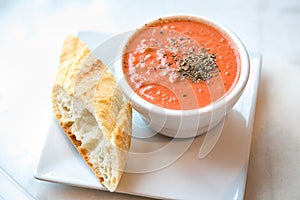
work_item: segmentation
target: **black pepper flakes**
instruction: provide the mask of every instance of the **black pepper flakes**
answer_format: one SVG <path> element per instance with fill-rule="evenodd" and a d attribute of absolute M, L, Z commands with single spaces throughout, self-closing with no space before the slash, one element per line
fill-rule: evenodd
<path fill-rule="evenodd" d="M 220 72 L 216 63 L 216 56 L 213 54 L 209 54 L 205 49 L 201 49 L 201 53 L 193 53 L 184 59 L 180 61 L 180 65 L 177 68 L 177 70 L 183 78 L 188 78 L 193 82 L 206 81 L 217 75 Z"/>
<path fill-rule="evenodd" d="M 176 39 L 174 38 L 170 38 L 169 41 L 172 45 L 176 45 Z"/>

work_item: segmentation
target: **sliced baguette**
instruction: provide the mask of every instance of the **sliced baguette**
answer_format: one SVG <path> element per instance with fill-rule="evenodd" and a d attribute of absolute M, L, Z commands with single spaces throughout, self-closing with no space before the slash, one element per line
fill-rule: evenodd
<path fill-rule="evenodd" d="M 52 97 L 53 111 L 62 128 L 75 147 L 88 165 L 96 175 L 100 182 L 110 191 L 114 191 L 117 187 L 122 175 L 126 161 L 126 154 L 129 150 L 131 141 L 132 117 L 132 110 L 129 102 L 123 102 L 122 94 L 117 85 L 113 75 L 107 66 L 93 56 L 89 49 L 80 39 L 75 36 L 69 36 L 64 42 L 60 58 L 60 64 L 52 92 Z"/>

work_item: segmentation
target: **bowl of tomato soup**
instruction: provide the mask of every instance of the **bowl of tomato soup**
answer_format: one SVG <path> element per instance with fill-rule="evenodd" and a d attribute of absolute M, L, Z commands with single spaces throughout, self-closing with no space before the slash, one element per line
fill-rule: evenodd
<path fill-rule="evenodd" d="M 183 138 L 196 136 L 204 133 L 218 124 L 232 108 L 239 98 L 245 88 L 249 74 L 249 60 L 247 52 L 244 46 L 237 36 L 224 27 L 211 20 L 201 17 L 186 15 L 173 15 L 158 18 L 147 22 L 131 33 L 122 48 L 122 55 L 116 66 L 116 73 L 122 90 L 125 95 L 132 103 L 134 109 L 143 116 L 149 127 L 162 134 L 172 137 Z"/>

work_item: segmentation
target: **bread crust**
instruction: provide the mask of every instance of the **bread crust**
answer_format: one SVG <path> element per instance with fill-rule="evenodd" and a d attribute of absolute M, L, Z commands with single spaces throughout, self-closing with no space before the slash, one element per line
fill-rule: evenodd
<path fill-rule="evenodd" d="M 59 69 L 55 80 L 52 92 L 52 98 L 53 112 L 62 128 L 83 159 L 96 175 L 100 182 L 111 191 L 115 190 L 122 176 L 126 160 L 126 152 L 130 150 L 132 125 L 132 110 L 131 105 L 128 101 L 123 102 L 122 92 L 118 88 L 114 77 L 107 66 L 92 55 L 88 47 L 78 37 L 70 35 L 64 42 L 61 53 Z M 105 145 L 113 149 L 115 159 L 111 162 L 116 163 L 110 166 L 106 163 L 96 162 L 93 147 L 87 148 L 88 144 L 85 144 L 85 135 L 81 133 L 80 125 L 76 120 L 82 118 L 83 109 L 88 111 L 97 124 L 90 125 L 90 121 L 85 127 L 90 126 L 97 129 L 94 134 L 98 137 L 104 137 L 103 141 Z M 109 175 L 114 175 L 113 179 L 113 183 L 109 182 Z M 111 174 L 106 174 L 102 171 L 104 170 L 112 170 Z"/>

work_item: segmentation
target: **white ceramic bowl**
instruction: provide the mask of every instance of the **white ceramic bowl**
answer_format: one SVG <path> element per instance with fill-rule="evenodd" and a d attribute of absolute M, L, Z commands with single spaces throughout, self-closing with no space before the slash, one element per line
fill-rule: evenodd
<path fill-rule="evenodd" d="M 191 110 L 177 110 L 167 109 L 153 104 L 143 99 L 133 91 L 124 77 L 122 66 L 122 59 L 119 59 L 116 64 L 116 75 L 122 90 L 125 95 L 132 103 L 133 108 L 142 115 L 144 119 L 148 122 L 149 127 L 162 134 L 170 137 L 181 138 L 193 137 L 205 133 L 208 129 L 212 128 L 218 124 L 232 108 L 238 100 L 242 93 L 246 85 L 249 74 L 249 59 L 246 49 L 238 37 L 233 33 L 224 27 L 209 19 L 202 17 L 187 15 L 170 15 L 172 16 L 159 17 L 155 20 L 150 20 L 148 23 L 154 22 L 160 18 L 164 20 L 166 19 L 179 18 L 188 18 L 192 20 L 201 22 L 215 28 L 224 34 L 235 46 L 239 54 L 241 64 L 240 71 L 240 76 L 234 87 L 227 95 L 205 107 Z M 121 47 L 125 49 L 125 46 Z"/>

